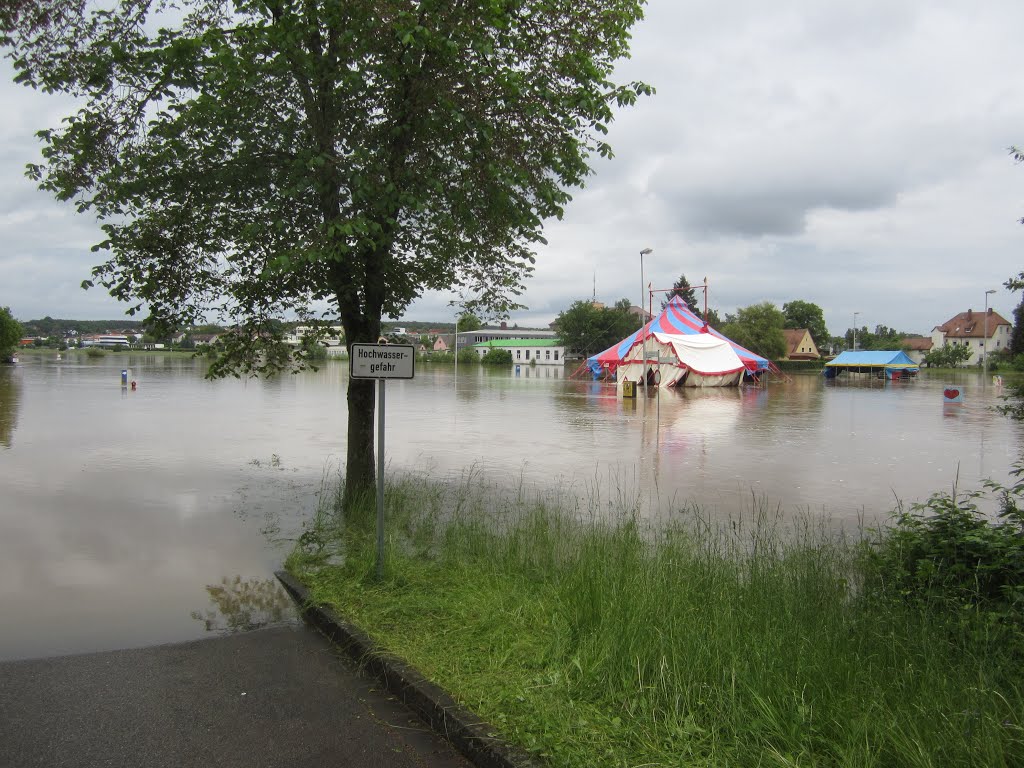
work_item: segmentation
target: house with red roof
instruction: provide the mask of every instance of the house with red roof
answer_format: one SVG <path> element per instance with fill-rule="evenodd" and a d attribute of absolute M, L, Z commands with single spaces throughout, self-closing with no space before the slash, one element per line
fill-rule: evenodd
<path fill-rule="evenodd" d="M 933 349 L 933 340 L 929 337 L 908 337 L 901 340 L 901 347 L 912 360 L 919 365 L 923 362 L 924 357 Z"/>
<path fill-rule="evenodd" d="M 966 364 L 980 364 L 986 351 L 991 355 L 1010 347 L 1012 324 L 989 307 L 988 312 L 975 313 L 970 309 L 957 315 L 933 329 L 931 336 L 933 349 L 949 345 L 968 347 L 972 353 Z"/>

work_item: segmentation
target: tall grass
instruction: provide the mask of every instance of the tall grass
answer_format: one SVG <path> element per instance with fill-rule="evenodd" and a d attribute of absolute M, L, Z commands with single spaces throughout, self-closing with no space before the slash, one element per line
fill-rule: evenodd
<path fill-rule="evenodd" d="M 807 517 L 788 520 L 755 498 L 745 514 L 719 527 L 692 508 L 655 527 L 647 527 L 630 501 L 610 520 L 604 500 L 564 498 L 551 502 L 483 487 L 472 473 L 454 486 L 407 478 L 388 487 L 388 566 L 383 582 L 374 579 L 373 540 L 366 525 L 323 513 L 287 566 L 310 586 L 317 600 L 327 601 L 500 729 L 505 736 L 559 766 L 630 765 L 933 766 L 1024 765 L 1019 657 L 973 633 L 970 645 L 951 641 L 959 618 L 909 602 L 878 599 L 866 589 L 861 544 L 828 531 Z M 343 552 L 326 565 L 324 551 Z"/>

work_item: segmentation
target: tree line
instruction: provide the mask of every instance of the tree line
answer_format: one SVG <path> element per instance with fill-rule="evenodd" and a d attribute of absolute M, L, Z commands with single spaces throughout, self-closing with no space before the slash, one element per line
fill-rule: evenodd
<path fill-rule="evenodd" d="M 768 359 L 784 358 L 788 352 L 784 330 L 789 329 L 807 329 L 819 350 L 825 353 L 834 348 L 852 347 L 852 329 L 847 331 L 846 339 L 831 336 L 825 323 L 823 311 L 816 303 L 803 300 L 794 300 L 784 303 L 781 309 L 769 301 L 741 308 L 721 317 L 714 307 L 704 307 L 703 297 L 698 297 L 696 289 L 682 273 L 661 305 L 663 310 L 673 297 L 677 297 L 695 314 L 717 330 L 744 347 Z M 630 312 L 630 301 L 622 298 L 610 308 L 588 300 L 579 300 L 558 316 L 555 325 L 561 339 L 569 349 L 586 357 L 605 350 L 640 327 L 640 318 Z M 901 348 L 902 339 L 913 335 L 880 325 L 872 332 L 866 328 L 857 330 L 857 346 L 861 349 L 884 349 Z"/>
<path fill-rule="evenodd" d="M 871 350 L 898 350 L 904 348 L 906 339 L 923 337 L 882 324 L 847 329 L 842 336 L 832 336 L 826 325 L 822 308 L 813 302 L 798 299 L 783 303 L 782 309 L 767 301 L 740 308 L 721 317 L 714 308 L 708 306 L 706 317 L 702 299 L 683 273 L 660 306 L 664 309 L 672 297 L 678 297 L 695 314 L 715 329 L 742 346 L 768 359 L 782 359 L 788 354 L 784 330 L 789 329 L 807 329 L 819 351 L 824 355 L 846 349 Z M 621 299 L 610 308 L 590 300 L 578 300 L 556 318 L 555 327 L 569 351 L 588 357 L 609 348 L 640 327 L 642 319 L 631 312 L 629 299 Z M 958 367 L 971 357 L 971 348 L 961 345 L 948 345 L 931 350 L 923 359 L 926 364 L 937 367 Z M 1024 371 L 1024 298 L 1014 310 L 1011 343 L 1007 353 L 1015 359 L 1014 366 Z M 1003 285 L 1010 291 L 1024 290 L 1024 271 L 1008 280 Z"/>

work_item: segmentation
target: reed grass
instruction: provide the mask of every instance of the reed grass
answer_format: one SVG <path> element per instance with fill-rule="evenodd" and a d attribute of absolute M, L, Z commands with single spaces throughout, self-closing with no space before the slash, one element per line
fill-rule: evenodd
<path fill-rule="evenodd" d="M 829 530 L 806 515 L 788 519 L 754 497 L 745 513 L 719 526 L 692 507 L 648 527 L 630 497 L 611 515 L 606 499 L 544 498 L 489 489 L 471 471 L 460 483 L 444 484 L 411 477 L 388 487 L 387 565 L 384 580 L 375 580 L 371 513 L 344 520 L 325 507 L 290 557 L 286 566 L 309 586 L 316 600 L 331 604 L 518 744 L 556 766 L 1004 766 L 1024 764 L 1023 705 L 1019 656 L 973 632 L 969 645 L 952 641 L 963 619 L 916 604 L 876 598 L 874 590 L 863 590 L 865 561 L 860 543 Z"/>

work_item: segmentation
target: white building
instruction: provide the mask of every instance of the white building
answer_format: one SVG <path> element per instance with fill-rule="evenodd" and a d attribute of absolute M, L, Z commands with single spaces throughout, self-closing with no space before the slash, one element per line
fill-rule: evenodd
<path fill-rule="evenodd" d="M 319 339 L 320 344 L 329 347 L 337 347 L 343 345 L 344 333 L 342 325 L 333 325 L 326 328 L 326 334 Z M 305 336 L 325 329 L 321 328 L 319 329 L 312 326 L 297 326 L 292 334 L 285 336 L 285 342 L 292 345 L 300 345 Z"/>
<path fill-rule="evenodd" d="M 99 335 L 85 336 L 81 338 L 81 347 L 88 347 L 93 346 L 105 348 L 121 348 L 130 346 L 129 338 L 125 335 L 111 335 Z"/>
<path fill-rule="evenodd" d="M 990 308 L 987 313 L 975 313 L 970 309 L 955 316 L 946 322 L 934 328 L 931 335 L 932 349 L 937 349 L 944 346 L 968 346 L 971 351 L 971 357 L 967 360 L 966 365 L 980 364 L 986 347 L 989 355 L 998 353 L 1010 346 L 1012 326 L 1007 320 Z M 987 331 L 987 346 L 985 341 Z"/>
<path fill-rule="evenodd" d="M 495 348 L 511 352 L 513 364 L 524 365 L 564 365 L 565 359 L 565 347 L 559 340 L 551 338 L 537 338 L 533 339 L 494 339 L 477 343 L 472 346 L 482 358 L 489 351 Z"/>
<path fill-rule="evenodd" d="M 500 328 L 482 328 L 470 331 L 459 331 L 456 335 L 456 344 L 458 350 L 490 341 L 513 340 L 556 340 L 556 332 L 549 330 L 510 328 L 503 322 Z"/>

